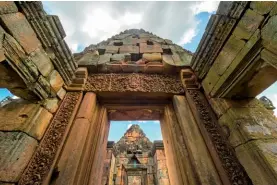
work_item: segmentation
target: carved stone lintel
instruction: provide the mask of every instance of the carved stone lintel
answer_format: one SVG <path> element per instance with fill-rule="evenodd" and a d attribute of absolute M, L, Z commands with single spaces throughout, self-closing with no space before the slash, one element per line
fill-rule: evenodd
<path fill-rule="evenodd" d="M 104 92 L 160 92 L 165 93 L 180 94 L 185 93 L 181 83 L 179 78 L 176 76 L 165 75 L 149 74 L 140 74 L 136 73 L 130 74 L 116 74 L 110 73 L 112 74 L 96 74 L 89 76 L 86 84 L 85 91 Z"/>
<path fill-rule="evenodd" d="M 70 125 L 73 120 L 75 114 L 81 100 L 82 94 L 78 92 L 69 92 L 65 97 L 50 125 L 39 145 L 28 166 L 25 170 L 19 182 L 19 185 L 42 184 L 48 177 L 50 173 L 53 168 L 53 166 L 63 143 L 63 141 L 69 129 Z"/>

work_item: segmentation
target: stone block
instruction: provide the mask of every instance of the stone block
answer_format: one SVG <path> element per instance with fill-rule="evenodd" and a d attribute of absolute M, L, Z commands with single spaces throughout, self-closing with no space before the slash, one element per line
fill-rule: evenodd
<path fill-rule="evenodd" d="M 170 40 L 168 39 L 166 39 L 164 40 L 166 44 L 170 45 L 174 43 Z"/>
<path fill-rule="evenodd" d="M 47 77 L 54 68 L 54 67 L 50 59 L 42 48 L 37 48 L 36 50 L 30 53 L 30 59 L 34 62 L 41 74 L 45 77 Z"/>
<path fill-rule="evenodd" d="M 162 61 L 162 57 L 161 53 L 144 53 L 142 56 L 143 61 L 144 60 L 151 61 Z"/>
<path fill-rule="evenodd" d="M 277 31 L 277 15 L 275 15 L 270 18 L 269 19 L 266 25 L 262 28 L 261 32 L 261 36 L 263 40 L 262 41 L 265 48 L 266 48 L 273 53 L 276 53 L 277 49 L 277 39 L 275 35 Z"/>
<path fill-rule="evenodd" d="M 66 94 L 66 92 L 64 88 L 59 88 L 61 89 L 57 92 L 57 96 L 62 100 Z"/>
<path fill-rule="evenodd" d="M 3 15 L 0 16 L 1 20 L 5 25 L 5 26 L 9 31 L 14 38 L 16 39 L 26 52 L 27 53 L 29 54 L 38 48 L 40 44 L 40 42 L 37 38 L 35 33 L 31 26 L 23 14 L 18 12 L 18 13 L 7 14 Z"/>
<path fill-rule="evenodd" d="M 261 57 L 262 59 L 270 64 L 277 69 L 277 55 L 267 50 L 268 49 L 263 49 L 261 52 Z"/>
<path fill-rule="evenodd" d="M 21 175 L 28 164 L 38 144 L 38 142 L 33 138 L 22 132 L 1 132 L 0 130 L 0 151 L 1 155 L 0 162 L 0 182 L 18 182 Z"/>
<path fill-rule="evenodd" d="M 271 139 L 267 140 L 254 140 L 239 146 L 235 149 L 236 155 L 240 162 L 255 185 L 276 184 L 277 180 L 277 139 Z"/>
<path fill-rule="evenodd" d="M 231 105 L 226 99 L 222 98 L 212 98 L 209 100 L 209 104 L 210 103 L 212 108 L 216 114 L 219 119 L 230 107 L 231 109 Z"/>
<path fill-rule="evenodd" d="M 260 14 L 260 15 L 264 15 L 269 13 L 276 4 L 276 2 L 272 1 L 254 1 L 250 3 L 250 8 L 254 9 L 252 10 L 254 11 Z"/>
<path fill-rule="evenodd" d="M 20 102 L 12 102 L 0 109 L 0 117 L 2 118 L 0 121 L 0 130 L 3 131 L 22 131 L 35 138 L 38 140 L 40 140 L 44 134 L 53 116 L 52 114 L 38 104 L 33 104 L 26 101 L 21 100 Z"/>
<path fill-rule="evenodd" d="M 232 146 L 235 147 L 243 143 L 256 139 L 268 139 L 277 138 L 277 121 L 275 117 L 264 107 L 260 107 L 248 108 L 245 107 L 241 108 L 234 108 L 229 109 L 226 113 L 221 116 L 219 120 L 219 124 L 228 129 L 229 135 L 229 140 Z"/>
<path fill-rule="evenodd" d="M 97 65 L 97 63 L 99 59 L 99 55 L 98 50 L 92 50 L 94 51 L 89 51 L 82 56 L 77 62 L 79 66 L 83 66 L 87 67 L 89 65 Z"/>
<path fill-rule="evenodd" d="M 59 91 L 63 85 L 64 83 L 63 79 L 62 78 L 59 73 L 55 70 L 53 71 L 52 71 L 48 78 L 48 80 L 51 86 L 56 93 L 59 92 Z"/>
<path fill-rule="evenodd" d="M 270 14 L 268 15 L 273 16 L 277 14 L 277 13 L 277 2 L 270 12 Z"/>
<path fill-rule="evenodd" d="M 128 61 L 131 61 L 131 55 L 128 53 L 124 53 L 126 54 L 113 54 L 111 57 L 111 61 L 126 61 L 124 62 Z"/>
<path fill-rule="evenodd" d="M 256 31 L 247 42 L 244 46 L 235 57 L 232 61 L 231 63 L 224 72 L 214 87 L 211 93 L 212 96 L 214 96 L 224 83 L 227 79 L 232 73 L 236 72 L 237 67 L 242 63 L 240 62 L 247 62 L 247 60 L 244 60 L 244 58 L 249 52 L 257 42 L 260 38 L 260 31 L 258 28 Z M 224 63 L 224 58 L 222 58 L 222 59 Z M 218 65 L 220 65 L 219 63 Z"/>
<path fill-rule="evenodd" d="M 107 63 L 111 61 L 111 58 L 112 54 L 106 53 L 104 55 L 100 55 L 100 59 L 99 60 L 98 65 L 101 65 Z"/>
<path fill-rule="evenodd" d="M 248 9 L 245 13 L 241 19 L 233 32 L 233 36 L 234 35 L 239 39 L 249 39 L 251 36 L 256 30 L 260 25 L 264 18 L 263 16 L 250 9 Z"/>
<path fill-rule="evenodd" d="M 18 12 L 18 11 L 17 7 L 15 3 L 11 1 L 1 1 L 0 4 L 0 15 L 5 14 L 9 14 Z"/>
<path fill-rule="evenodd" d="M 229 66 L 240 51 L 244 46 L 245 45 L 245 41 L 244 41 L 233 35 L 232 35 L 224 46 L 221 52 L 220 52 L 213 65 L 214 65 L 216 70 L 217 74 L 221 76 Z"/>
<path fill-rule="evenodd" d="M 205 78 L 202 82 L 202 85 L 206 93 L 209 94 L 212 90 L 215 85 L 219 79 L 220 76 L 218 74 L 216 70 L 214 64 L 210 69 Z"/>
<path fill-rule="evenodd" d="M 80 107 L 76 118 L 81 118 L 85 119 L 90 120 L 92 119 L 94 110 L 96 105 L 97 100 L 96 99 L 96 94 L 91 92 L 87 92 L 85 95 Z"/>
<path fill-rule="evenodd" d="M 119 50 L 119 47 L 117 46 L 106 46 L 105 54 L 106 53 L 117 54 Z"/>
<path fill-rule="evenodd" d="M 120 46 L 119 48 L 119 52 L 120 54 L 127 53 L 137 53 L 138 55 L 139 51 L 139 47 L 137 46 L 127 45 L 123 45 L 125 46 Z"/>
<path fill-rule="evenodd" d="M 140 43 L 140 53 L 162 53 L 163 51 L 161 45 L 155 44 L 151 45 L 147 45 L 147 43 Z"/>
<path fill-rule="evenodd" d="M 43 105 L 49 112 L 54 113 L 55 113 L 58 108 L 58 106 L 59 100 L 56 98 L 49 98 L 43 101 Z"/>

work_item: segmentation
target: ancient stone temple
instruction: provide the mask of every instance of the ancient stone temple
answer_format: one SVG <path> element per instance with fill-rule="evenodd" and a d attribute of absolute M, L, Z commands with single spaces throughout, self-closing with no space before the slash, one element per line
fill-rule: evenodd
<path fill-rule="evenodd" d="M 72 54 L 65 41 L 66 35 L 58 16 L 46 14 L 41 2 L 0 2 L 0 88 L 6 88 L 20 99 L 7 98 L 0 107 L 0 184 L 7 185 L 100 185 L 104 183 L 119 185 L 140 184 L 203 185 L 277 185 L 277 120 L 271 111 L 275 108 L 267 98 L 258 99 L 254 98 L 277 80 L 277 2 L 221 2 L 215 14 L 211 17 L 195 53 L 191 53 L 167 39 L 141 29 L 131 29 L 120 33 L 105 41 L 87 47 L 80 53 Z M 160 120 L 163 142 L 148 142 L 141 132 L 128 132 L 122 137 L 126 139 L 117 143 L 108 142 L 110 122 L 116 120 Z M 161 173 L 162 168 L 168 173 Z"/>
<path fill-rule="evenodd" d="M 168 174 L 168 170 L 166 164 L 166 158 L 162 141 L 154 141 L 154 143 L 151 142 L 140 128 L 138 125 L 132 125 L 126 132 L 122 138 L 115 144 L 112 142 L 108 142 L 107 149 L 107 153 L 106 158 L 104 164 L 102 180 L 102 185 L 124 185 L 122 184 L 131 185 L 170 185 Z"/>

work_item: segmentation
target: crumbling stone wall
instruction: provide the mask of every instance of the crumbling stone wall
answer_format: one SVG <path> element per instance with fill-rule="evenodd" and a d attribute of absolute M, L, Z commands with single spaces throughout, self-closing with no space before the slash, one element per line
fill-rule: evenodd
<path fill-rule="evenodd" d="M 52 118 L 66 94 L 66 87 L 75 77 L 75 73 L 77 66 L 73 58 L 71 53 L 64 40 L 65 34 L 57 16 L 49 16 L 44 11 L 41 2 L 0 2 L 0 84 L 0 88 L 7 88 L 15 95 L 22 99 L 14 100 L 0 109 L 0 151 L 1 155 L 0 162 L 0 183 L 17 183 L 44 135 L 51 122 Z"/>

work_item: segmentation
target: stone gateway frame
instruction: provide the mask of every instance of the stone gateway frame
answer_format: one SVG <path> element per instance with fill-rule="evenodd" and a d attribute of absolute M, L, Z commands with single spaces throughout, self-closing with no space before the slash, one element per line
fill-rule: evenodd
<path fill-rule="evenodd" d="M 150 95 L 144 94 L 139 86 L 134 86 L 136 90 L 130 90 L 131 79 L 135 78 L 140 76 L 131 74 L 131 78 L 121 78 L 122 83 L 127 84 L 120 87 L 129 89 L 117 91 L 112 88 L 105 89 L 101 88 L 106 85 L 98 81 L 93 85 L 99 89 L 97 92 L 84 92 L 84 97 L 81 102 L 82 94 L 74 92 L 68 93 L 51 124 L 34 156 L 19 183 L 20 184 L 31 184 L 35 183 L 42 184 L 99 184 L 102 176 L 102 168 L 104 160 L 103 156 L 107 142 L 110 120 L 160 120 L 165 151 L 167 158 L 168 173 L 171 184 L 250 184 L 250 181 L 244 170 L 236 158 L 227 141 L 216 124 L 213 113 L 200 89 L 194 87 L 198 86 L 188 82 L 193 77 L 188 75 L 182 75 L 188 79 L 177 77 L 174 78 L 181 78 L 173 84 L 174 80 L 169 83 L 163 83 L 161 88 L 150 88 L 148 92 L 159 90 L 164 90 L 161 96 L 155 97 Z M 176 85 L 178 91 L 168 87 Z M 62 140 L 67 134 L 67 138 L 63 145 Z M 140 79 L 140 84 L 144 84 L 143 79 Z M 96 79 L 102 78 L 99 74 Z M 109 84 L 109 79 L 104 81 Z M 166 89 L 170 89 L 170 91 L 164 92 Z M 66 111 L 63 109 L 70 109 L 71 111 Z M 183 73 L 189 72 L 186 69 Z M 66 122 L 67 126 L 61 123 Z M 56 129 L 63 129 L 63 132 Z M 127 94 L 132 92 L 132 96 Z M 172 93 L 178 93 L 176 96 Z M 104 75 L 104 79 L 108 75 Z M 185 85 L 189 83 L 189 87 Z"/>

